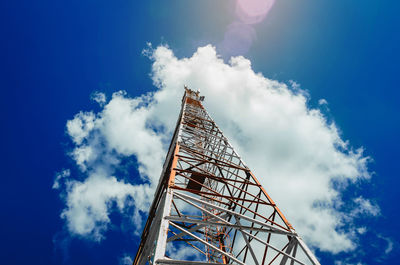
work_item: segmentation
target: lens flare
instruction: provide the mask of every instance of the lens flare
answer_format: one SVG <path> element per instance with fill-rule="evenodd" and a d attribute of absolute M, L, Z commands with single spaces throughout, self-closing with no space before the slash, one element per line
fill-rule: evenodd
<path fill-rule="evenodd" d="M 236 22 L 229 25 L 227 32 L 225 34 L 221 49 L 224 54 L 228 54 L 231 56 L 242 55 L 247 53 L 253 42 L 256 38 L 256 34 L 254 29 L 249 25 L 242 23 Z"/>
<path fill-rule="evenodd" d="M 249 24 L 253 24 L 260 23 L 266 16 L 272 7 L 275 2 L 275 0 L 237 0 L 236 8 L 236 12 L 240 20 L 244 23 Z"/>
<path fill-rule="evenodd" d="M 254 24 L 261 23 L 265 18 L 271 9 L 275 2 L 275 0 L 236 0 L 236 19 L 228 27 L 227 31 L 225 32 L 224 39 L 218 46 L 219 51 L 226 56 L 234 56 L 246 54 L 249 50 L 256 38 L 256 32 L 254 28 Z"/>

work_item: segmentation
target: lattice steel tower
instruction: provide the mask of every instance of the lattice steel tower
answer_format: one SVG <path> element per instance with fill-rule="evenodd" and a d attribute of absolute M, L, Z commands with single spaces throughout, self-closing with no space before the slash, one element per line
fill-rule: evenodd
<path fill-rule="evenodd" d="M 320 264 L 313 254 L 296 232 L 247 166 L 236 152 L 202 105 L 203 98 L 196 92 L 185 87 L 181 111 L 163 168 L 160 179 L 133 265 L 158 264 L 252 264 L 258 265 L 271 264 Z"/>

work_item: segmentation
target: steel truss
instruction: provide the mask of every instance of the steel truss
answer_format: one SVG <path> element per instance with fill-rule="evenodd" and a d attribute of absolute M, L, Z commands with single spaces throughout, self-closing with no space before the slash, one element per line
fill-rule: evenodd
<path fill-rule="evenodd" d="M 257 265 L 272 264 L 320 264 L 313 254 L 296 232 L 250 170 L 244 163 L 202 105 L 203 98 L 198 93 L 186 88 L 182 101 L 182 108 L 164 165 L 162 173 L 142 236 L 140 245 L 134 261 L 133 265 L 158 264 L 191 264 L 195 265 L 208 264 L 253 264 Z"/>

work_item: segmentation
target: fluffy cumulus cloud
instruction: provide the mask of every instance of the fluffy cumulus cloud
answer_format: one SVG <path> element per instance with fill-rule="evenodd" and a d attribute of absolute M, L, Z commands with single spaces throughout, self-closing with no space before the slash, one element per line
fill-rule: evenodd
<path fill-rule="evenodd" d="M 80 112 L 71 120 L 67 122 L 67 132 L 74 145 L 70 155 L 80 170 L 79 174 L 80 180 L 71 175 L 70 170 L 65 170 L 57 175 L 53 187 L 59 188 L 64 184 L 63 197 L 67 205 L 60 216 L 66 220 L 67 228 L 72 234 L 87 237 L 98 241 L 103 238 L 103 232 L 108 229 L 110 222 L 109 214 L 113 211 L 118 211 L 129 217 L 137 229 L 140 229 L 142 220 L 140 212 L 146 213 L 150 203 L 156 181 L 160 173 L 164 154 L 161 135 L 157 135 L 147 124 L 150 115 L 147 104 L 147 97 L 133 99 L 129 98 L 123 92 L 113 93 L 112 98 L 99 113 L 89 112 Z M 130 175 L 120 173 L 122 168 L 126 167 L 122 161 L 127 157 L 135 157 L 138 162 L 137 168 L 142 181 L 135 181 L 135 184 L 130 184 L 125 180 Z M 99 96 L 100 99 L 106 96 Z"/>
<path fill-rule="evenodd" d="M 368 158 L 363 156 L 363 149 L 353 149 L 348 142 L 341 139 L 335 124 L 329 123 L 318 109 L 309 108 L 307 104 L 307 94 L 294 83 L 288 85 L 267 78 L 251 69 L 251 61 L 239 56 L 232 58 L 228 64 L 218 57 L 213 46 L 200 47 L 191 58 L 177 59 L 171 50 L 165 47 L 159 47 L 153 51 L 153 78 L 156 86 L 160 89 L 154 97 L 161 111 L 157 114 L 161 120 L 167 120 L 171 112 L 164 111 L 169 106 L 177 106 L 177 99 L 182 92 L 182 84 L 186 84 L 193 89 L 199 89 L 206 99 L 204 104 L 210 113 L 273 198 L 297 230 L 312 246 L 334 253 L 354 249 L 353 233 L 344 231 L 344 221 L 349 222 L 348 216 L 339 210 L 342 203 L 340 193 L 334 186 L 345 186 L 360 179 L 370 178 L 367 168 Z M 368 207 L 368 200 L 357 202 L 365 205 L 363 213 L 377 213 Z"/>
<path fill-rule="evenodd" d="M 126 208 L 134 204 L 133 198 L 136 202 L 137 210 L 144 211 L 148 210 L 148 205 L 140 202 L 148 201 L 147 194 L 149 194 L 149 187 L 138 185 L 134 186 L 118 180 L 114 177 L 108 177 L 97 174 L 93 174 L 83 182 L 75 181 L 69 182 L 67 202 L 67 208 L 63 211 L 61 216 L 67 220 L 68 229 L 75 234 L 92 237 L 95 241 L 102 239 L 102 234 L 107 228 L 107 226 L 110 222 L 109 215 L 110 202 L 115 202 L 118 210 L 121 212 Z M 139 221 L 137 225 L 141 226 Z"/>
<path fill-rule="evenodd" d="M 360 215 L 379 215 L 379 208 L 366 198 L 354 198 L 351 202 L 353 206 L 358 206 L 360 210 L 341 211 L 346 203 L 341 199 L 341 189 L 357 181 L 370 178 L 367 167 L 368 158 L 364 156 L 362 149 L 353 149 L 350 144 L 342 139 L 335 124 L 327 121 L 319 109 L 309 108 L 307 94 L 295 83 L 285 84 L 265 77 L 251 68 L 251 62 L 243 57 L 233 57 L 227 64 L 220 58 L 212 46 L 201 47 L 189 58 L 178 59 L 168 47 L 162 46 L 146 52 L 153 61 L 151 76 L 158 90 L 132 99 L 122 92 L 114 93 L 108 102 L 103 96 L 96 96 L 102 107 L 100 112 L 81 112 L 67 123 L 67 132 L 75 146 L 70 154 L 85 177 L 80 180 L 73 180 L 73 176 L 65 177 L 65 195 L 66 207 L 61 215 L 66 221 L 69 231 L 76 234 L 101 239 L 110 222 L 109 215 L 111 210 L 130 213 L 135 226 L 140 227 L 141 221 L 140 212 L 145 212 L 152 199 L 152 194 L 157 183 L 166 151 L 178 115 L 184 84 L 193 89 L 199 89 L 206 98 L 204 105 L 272 197 L 298 232 L 313 247 L 334 253 L 355 249 L 355 235 L 345 227 Z M 124 158 L 136 159 L 139 178 L 128 183 L 123 175 L 118 175 Z"/>

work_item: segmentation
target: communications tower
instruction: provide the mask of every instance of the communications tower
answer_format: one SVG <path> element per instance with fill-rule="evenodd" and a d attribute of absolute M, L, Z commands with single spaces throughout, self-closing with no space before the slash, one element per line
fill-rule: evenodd
<path fill-rule="evenodd" d="M 315 265 L 320 264 L 314 255 L 299 236 L 254 175 L 239 156 L 207 112 L 202 104 L 204 97 L 200 96 L 198 91 L 193 91 L 185 87 L 181 110 L 149 213 L 133 265 L 158 264 L 162 265 L 179 264 L 197 265 L 222 264 L 258 265 L 275 264 L 311 264 Z"/>

